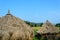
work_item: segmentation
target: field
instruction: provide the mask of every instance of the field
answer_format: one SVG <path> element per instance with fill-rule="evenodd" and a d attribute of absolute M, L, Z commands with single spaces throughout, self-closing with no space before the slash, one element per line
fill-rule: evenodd
<path fill-rule="evenodd" d="M 35 30 L 41 29 L 40 28 L 40 27 L 31 27 Z M 56 28 L 60 30 L 60 27 L 56 27 Z"/>
<path fill-rule="evenodd" d="M 35 30 L 41 29 L 40 28 L 40 27 L 31 27 Z"/>

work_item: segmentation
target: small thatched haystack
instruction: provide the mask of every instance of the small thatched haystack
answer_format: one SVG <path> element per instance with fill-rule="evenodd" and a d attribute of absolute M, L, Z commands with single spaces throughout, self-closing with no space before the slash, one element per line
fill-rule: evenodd
<path fill-rule="evenodd" d="M 40 34 L 52 33 L 58 33 L 60 31 L 58 29 L 47 20 L 46 23 L 43 24 L 41 28 L 36 32 Z"/>
<path fill-rule="evenodd" d="M 22 20 L 18 18 L 17 18 L 9 13 L 11 12 L 9 10 L 7 15 L 6 13 L 6 16 L 1 17 L 0 20 L 0 40 L 32 40 L 33 35 L 33 31 L 31 27 L 29 25 L 25 24 L 26 23 Z M 4 35 L 4 36 L 3 37 L 3 35 Z"/>
<path fill-rule="evenodd" d="M 48 40 L 57 40 L 57 36 L 55 35 L 59 34 L 60 31 L 53 25 L 47 20 L 46 23 L 43 24 L 41 28 L 37 31 L 37 35 L 43 36 L 42 37 L 43 40 L 44 38 Z"/>

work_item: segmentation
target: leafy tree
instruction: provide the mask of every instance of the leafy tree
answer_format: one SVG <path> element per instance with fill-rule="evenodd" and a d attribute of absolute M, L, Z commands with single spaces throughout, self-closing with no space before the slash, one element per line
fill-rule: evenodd
<path fill-rule="evenodd" d="M 60 23 L 58 23 L 54 26 L 59 27 L 60 27 Z"/>
<path fill-rule="evenodd" d="M 37 23 L 26 21 L 24 21 L 24 22 L 32 27 L 41 27 L 43 23 Z"/>

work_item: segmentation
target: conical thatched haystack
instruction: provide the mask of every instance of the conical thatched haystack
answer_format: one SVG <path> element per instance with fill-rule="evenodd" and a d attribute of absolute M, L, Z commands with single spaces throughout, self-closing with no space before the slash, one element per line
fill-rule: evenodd
<path fill-rule="evenodd" d="M 58 29 L 47 20 L 46 23 L 43 24 L 41 28 L 36 32 L 40 34 L 52 33 L 58 33 L 60 31 Z"/>
<path fill-rule="evenodd" d="M 46 23 L 43 24 L 41 28 L 37 31 L 37 35 L 43 36 L 42 37 L 42 39 L 41 40 L 45 39 L 44 38 L 48 40 L 57 40 L 57 36 L 55 35 L 59 34 L 60 31 L 53 25 L 47 20 Z"/>
<path fill-rule="evenodd" d="M 7 15 L 6 13 L 6 16 L 1 17 L 0 20 L 0 40 L 32 40 L 33 35 L 33 31 L 31 27 L 26 24 L 25 23 L 24 21 L 18 18 L 17 18 L 9 13 L 11 12 L 9 10 Z"/>

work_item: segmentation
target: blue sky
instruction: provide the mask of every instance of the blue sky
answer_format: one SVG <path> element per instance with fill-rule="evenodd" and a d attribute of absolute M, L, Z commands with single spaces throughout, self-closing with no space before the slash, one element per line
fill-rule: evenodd
<path fill-rule="evenodd" d="M 8 10 L 8 8 L 11 12 L 11 14 L 22 19 L 23 20 L 25 20 L 33 22 L 46 22 L 44 21 L 48 20 L 53 23 L 60 23 L 60 0 L 0 0 L 0 16 L 3 16 L 7 14 Z"/>

